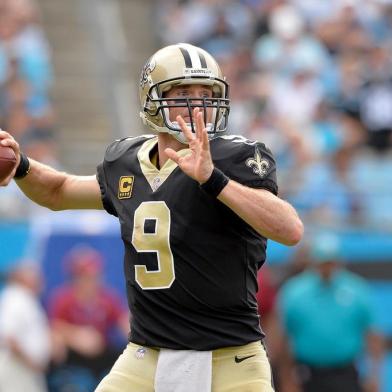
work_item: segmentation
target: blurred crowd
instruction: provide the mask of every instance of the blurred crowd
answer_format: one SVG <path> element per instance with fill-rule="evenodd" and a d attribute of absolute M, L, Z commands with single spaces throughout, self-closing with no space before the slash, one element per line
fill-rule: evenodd
<path fill-rule="evenodd" d="M 290 200 L 299 210 L 305 221 L 333 225 L 362 225 L 375 228 L 382 218 L 384 227 L 392 227 L 392 211 L 388 206 L 392 201 L 392 57 L 392 2 L 387 0 L 338 0 L 324 1 L 302 0 L 169 0 L 158 4 L 156 18 L 156 34 L 162 45 L 180 42 L 188 42 L 201 46 L 217 57 L 231 86 L 230 131 L 265 143 L 275 153 L 278 163 L 281 196 Z"/>
<path fill-rule="evenodd" d="M 41 161 L 56 164 L 56 146 L 54 138 L 54 117 L 50 97 L 50 89 L 53 77 L 50 53 L 47 41 L 40 23 L 40 14 L 34 0 L 0 0 L 0 128 L 7 130 L 13 134 L 21 145 L 22 149 L 30 156 Z"/>
<path fill-rule="evenodd" d="M 57 145 L 55 129 L 55 119 L 50 94 L 50 90 L 53 79 L 53 74 L 50 49 L 45 34 L 41 25 L 41 17 L 38 6 L 34 0 L 0 0 L 0 128 L 9 132 L 16 138 L 24 152 L 33 158 L 56 167 L 60 166 L 57 157 Z M 1 192 L 0 203 L 0 216 L 13 218 L 19 218 L 27 216 L 37 209 L 22 198 L 15 184 L 11 185 Z"/>

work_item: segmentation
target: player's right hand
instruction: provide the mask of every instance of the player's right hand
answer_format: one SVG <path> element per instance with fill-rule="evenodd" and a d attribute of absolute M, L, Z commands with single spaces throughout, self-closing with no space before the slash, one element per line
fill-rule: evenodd
<path fill-rule="evenodd" d="M 16 156 L 17 160 L 14 170 L 11 172 L 9 176 L 0 182 L 0 186 L 7 186 L 9 183 L 13 178 L 15 174 L 16 168 L 18 167 L 20 160 L 20 149 L 19 145 L 16 141 L 9 133 L 4 131 L 0 128 L 0 143 L 2 146 L 6 146 L 12 148 Z"/>
<path fill-rule="evenodd" d="M 196 119 L 196 134 L 192 133 L 182 116 L 177 116 L 176 120 L 177 120 L 188 142 L 191 153 L 181 158 L 179 154 L 170 148 L 166 148 L 165 151 L 169 158 L 176 162 L 183 172 L 193 179 L 202 184 L 210 178 L 214 167 L 210 151 L 210 146 L 206 128 L 204 122 L 203 115 L 198 106 L 193 111 L 193 118 Z"/>

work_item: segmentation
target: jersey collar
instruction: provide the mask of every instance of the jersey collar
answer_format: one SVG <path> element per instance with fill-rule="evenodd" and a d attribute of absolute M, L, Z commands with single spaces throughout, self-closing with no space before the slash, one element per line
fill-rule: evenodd
<path fill-rule="evenodd" d="M 137 157 L 139 161 L 140 167 L 143 174 L 150 186 L 153 191 L 156 191 L 166 180 L 169 176 L 178 166 L 174 161 L 168 159 L 163 166 L 159 169 L 151 162 L 150 157 L 150 153 L 152 149 L 156 146 L 158 142 L 158 138 L 154 137 L 145 141 L 140 148 L 138 152 Z M 181 157 L 186 155 L 191 152 L 189 148 L 185 148 L 177 152 Z"/>

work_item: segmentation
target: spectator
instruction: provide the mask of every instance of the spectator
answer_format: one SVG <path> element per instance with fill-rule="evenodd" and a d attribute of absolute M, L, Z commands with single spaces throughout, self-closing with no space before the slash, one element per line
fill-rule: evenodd
<path fill-rule="evenodd" d="M 304 392 L 332 392 L 339 391 L 352 392 L 361 391 L 356 362 L 362 352 L 367 340 L 367 352 L 373 366 L 368 369 L 366 383 L 370 391 L 378 391 L 380 361 L 382 357 L 381 338 L 375 333 L 369 289 L 361 278 L 343 269 L 339 261 L 339 244 L 336 237 L 328 234 L 324 234 L 317 237 L 311 246 L 311 257 L 314 262 L 314 269 L 306 271 L 287 281 L 283 287 L 279 299 L 284 328 L 288 338 L 297 371 L 298 380 Z"/>
<path fill-rule="evenodd" d="M 50 356 L 50 331 L 46 315 L 39 301 L 38 297 L 42 287 L 42 280 L 39 268 L 36 263 L 23 260 L 14 267 L 9 274 L 6 285 L 0 297 L 0 390 L 6 392 L 46 392 L 45 372 Z"/>
<path fill-rule="evenodd" d="M 71 277 L 71 281 L 55 291 L 50 300 L 49 312 L 56 345 L 54 367 L 49 377 L 51 387 L 57 392 L 70 390 L 80 392 L 89 392 L 94 389 L 100 380 L 112 365 L 119 353 L 116 346 L 112 340 L 114 329 L 120 330 L 124 338 L 129 330 L 128 314 L 117 295 L 103 285 L 102 281 L 103 263 L 102 256 L 92 248 L 84 247 L 77 247 L 71 251 L 64 261 Z"/>
<path fill-rule="evenodd" d="M 300 130 L 309 125 L 314 118 L 318 107 L 322 101 L 324 94 L 320 81 L 316 78 L 313 70 L 307 65 L 298 63 L 292 70 L 292 77 L 288 78 L 277 79 L 274 87 L 269 96 L 269 108 L 273 114 L 279 118 L 290 118 L 290 121 Z"/>

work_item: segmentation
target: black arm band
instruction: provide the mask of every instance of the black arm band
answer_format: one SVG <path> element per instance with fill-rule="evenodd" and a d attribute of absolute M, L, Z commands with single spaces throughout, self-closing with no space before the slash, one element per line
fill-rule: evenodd
<path fill-rule="evenodd" d="M 215 198 L 216 198 L 227 184 L 229 181 L 229 179 L 223 172 L 216 168 L 214 168 L 212 173 L 209 179 L 204 183 L 200 185 L 200 188 L 205 192 L 211 196 Z"/>
<path fill-rule="evenodd" d="M 30 163 L 28 158 L 24 153 L 20 152 L 20 162 L 16 170 L 14 177 L 16 179 L 21 179 L 25 177 L 30 171 Z"/>

